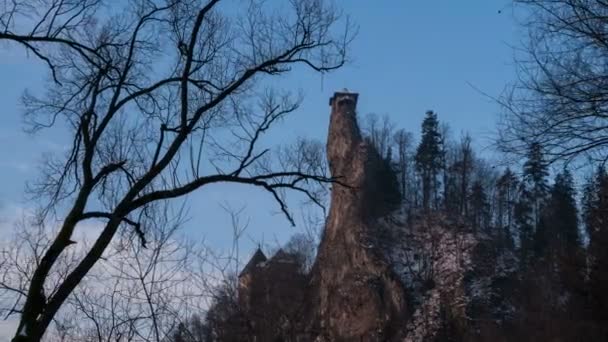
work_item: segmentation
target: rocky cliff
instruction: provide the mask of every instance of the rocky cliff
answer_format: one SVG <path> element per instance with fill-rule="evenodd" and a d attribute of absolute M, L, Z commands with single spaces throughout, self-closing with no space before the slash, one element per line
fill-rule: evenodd
<path fill-rule="evenodd" d="M 490 238 L 484 241 L 483 235 L 469 230 L 465 224 L 439 213 L 406 215 L 398 210 L 386 210 L 379 170 L 381 158 L 372 146 L 363 138 L 358 126 L 356 117 L 357 93 L 338 92 L 330 99 L 331 113 L 327 147 L 327 156 L 332 176 L 339 178 L 339 184 L 334 184 L 331 193 L 331 205 L 312 271 L 301 285 L 290 282 L 289 287 L 302 295 L 302 301 L 282 300 L 264 290 L 265 295 L 259 297 L 274 299 L 263 307 L 263 317 L 270 318 L 269 311 L 277 314 L 265 324 L 281 326 L 269 329 L 283 341 L 394 341 L 420 342 L 425 341 L 487 341 L 481 334 L 483 324 L 493 324 L 508 314 L 509 303 L 504 302 L 505 294 L 500 292 L 506 278 L 511 276 L 517 260 L 511 256 L 497 253 Z M 262 261 L 258 269 L 263 270 L 267 265 Z M 265 289 L 273 286 L 261 286 Z"/>
<path fill-rule="evenodd" d="M 312 273 L 312 323 L 311 330 L 319 332 L 317 341 L 337 341 L 346 340 L 383 341 L 395 338 L 401 333 L 395 327 L 406 320 L 408 313 L 404 289 L 389 265 L 372 243 L 375 221 L 374 201 L 377 197 L 375 183 L 374 165 L 377 161 L 376 155 L 362 138 L 356 119 L 357 94 L 342 92 L 334 95 L 330 101 L 331 111 L 327 153 L 331 173 L 347 186 L 335 184 L 331 193 L 331 207 Z"/>
<path fill-rule="evenodd" d="M 504 312 L 496 314 L 498 310 L 509 310 L 500 286 L 502 280 L 512 275 L 517 260 L 509 255 L 494 254 L 491 239 L 484 240 L 483 234 L 475 234 L 463 223 L 438 213 L 407 217 L 399 211 L 383 211 L 383 194 L 379 187 L 378 164 L 380 160 L 378 153 L 363 139 L 356 120 L 357 93 L 338 92 L 330 100 L 331 112 L 327 151 L 331 173 L 347 186 L 336 184 L 331 192 L 331 206 L 312 275 L 310 298 L 307 302 L 312 324 L 308 329 L 316 341 L 425 341 L 485 340 L 478 333 L 480 326 L 478 322 L 495 322 L 497 317 L 505 317 Z"/>

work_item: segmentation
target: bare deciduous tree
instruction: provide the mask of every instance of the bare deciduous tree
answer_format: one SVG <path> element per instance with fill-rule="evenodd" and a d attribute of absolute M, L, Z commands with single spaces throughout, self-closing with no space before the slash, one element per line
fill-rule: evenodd
<path fill-rule="evenodd" d="M 298 233 L 293 235 L 292 235 L 283 248 L 288 253 L 294 256 L 296 264 L 300 266 L 302 273 L 308 273 L 312 267 L 315 260 L 316 254 L 316 241 L 308 235 L 304 233 Z"/>
<path fill-rule="evenodd" d="M 522 5 L 526 14 L 525 24 L 530 33 L 523 54 L 519 54 L 518 67 L 519 79 L 499 100 L 504 110 L 499 142 L 503 150 L 522 155 L 531 144 L 539 143 L 543 146 L 550 161 L 584 159 L 605 161 L 608 156 L 605 149 L 608 145 L 608 97 L 605 90 L 608 79 L 608 73 L 605 66 L 608 55 L 608 4 L 604 1 L 566 0 L 515 0 L 515 5 Z"/>
<path fill-rule="evenodd" d="M 363 123 L 363 130 L 371 145 L 375 147 L 380 155 L 384 158 L 388 154 L 392 144 L 391 139 L 394 129 L 394 123 L 390 119 L 388 115 L 384 115 L 381 117 L 374 113 L 370 113 L 365 115 L 362 121 Z"/>
<path fill-rule="evenodd" d="M 186 322 L 195 315 L 203 313 L 214 298 L 217 286 L 239 267 L 233 263 L 236 256 L 234 248 L 228 254 L 220 253 L 204 244 L 188 241 L 179 235 L 180 220 L 166 221 L 170 217 L 184 217 L 180 214 L 169 215 L 158 208 L 157 214 L 144 220 L 149 240 L 146 249 L 142 246 L 138 237 L 131 229 L 123 229 L 107 249 L 105 257 L 96 264 L 69 297 L 54 318 L 54 324 L 50 326 L 45 337 L 45 341 L 85 341 L 89 342 L 124 341 L 165 341 L 181 322 Z M 53 232 L 33 225 L 16 227 L 18 232 L 1 250 L 0 273 L 4 276 L 0 286 L 0 312 L 4 315 L 18 306 L 26 296 L 26 287 L 31 275 L 28 271 L 35 267 L 40 258 L 38 250 L 47 247 Z M 78 262 L 94 238 L 78 236 L 79 244 L 68 254 L 64 254 L 60 263 L 54 268 L 53 279 L 63 280 L 72 267 L 70 262 Z M 51 295 L 55 292 L 50 285 L 44 290 Z"/>
<path fill-rule="evenodd" d="M 64 122 L 71 133 L 72 146 L 66 156 L 48 159 L 42 177 L 30 189 L 37 198 L 46 200 L 40 211 L 40 222 L 55 216 L 62 224 L 41 255 L 25 288 L 26 296 L 16 309 L 20 312 L 20 322 L 14 341 L 39 341 L 59 310 L 83 279 L 104 254 L 120 227 L 131 227 L 145 246 L 147 239 L 142 219 L 159 202 L 183 196 L 211 183 L 230 182 L 259 187 L 269 192 L 289 220 L 293 221 L 281 193 L 288 188 L 312 196 L 307 187 L 312 183 L 336 181 L 328 176 L 308 173 L 296 165 L 286 169 L 269 162 L 269 150 L 257 148 L 262 135 L 275 123 L 298 108 L 299 98 L 273 90 L 263 90 L 266 78 L 284 75 L 300 64 L 317 72 L 327 72 L 343 66 L 353 27 L 347 21 L 345 31 L 339 28 L 341 17 L 332 6 L 321 0 L 290 1 L 275 7 L 257 0 L 239 2 L 232 7 L 219 0 L 134 0 L 123 3 L 106 4 L 103 0 L 4 1 L 0 8 L 0 40 L 24 49 L 47 65 L 51 76 L 44 95 L 26 93 L 23 98 L 30 130 L 35 131 Z M 79 222 L 92 219 L 103 221 L 103 231 L 82 257 L 73 263 L 52 293 L 44 293 L 54 268 L 75 242 L 70 239 Z"/>
<path fill-rule="evenodd" d="M 415 195 L 416 191 L 415 186 L 415 166 L 413 165 L 414 145 L 414 141 L 413 134 L 403 129 L 399 129 L 393 136 L 393 142 L 395 146 L 395 157 L 396 167 L 398 174 L 400 189 L 404 204 L 408 212 L 416 203 Z"/>

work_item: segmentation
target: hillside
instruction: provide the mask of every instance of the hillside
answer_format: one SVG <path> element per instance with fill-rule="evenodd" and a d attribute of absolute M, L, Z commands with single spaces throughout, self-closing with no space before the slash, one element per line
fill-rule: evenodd
<path fill-rule="evenodd" d="M 398 205 L 392 205 L 381 172 L 382 156 L 370 142 L 363 137 L 357 122 L 356 108 L 358 93 L 338 92 L 330 100 L 331 114 L 327 148 L 328 161 L 332 175 L 340 180 L 331 190 L 331 205 L 315 262 L 309 274 L 299 273 L 295 256 L 287 262 L 282 250 L 269 260 L 258 250 L 241 275 L 239 294 L 242 309 L 233 326 L 235 340 L 251 339 L 297 341 L 486 341 L 538 340 L 553 334 L 562 335 L 558 340 L 569 341 L 583 333 L 594 338 L 602 334 L 603 328 L 560 316 L 580 303 L 573 289 L 563 286 L 551 290 L 555 301 L 541 303 L 543 315 L 534 317 L 530 311 L 534 302 L 525 299 L 553 275 L 542 266 L 529 266 L 528 273 L 523 272 L 521 252 L 501 230 L 478 230 L 464 217 L 442 210 L 420 209 L 409 211 Z M 552 325 L 551 320 L 565 323 L 561 326 Z M 535 326 L 536 331 L 530 332 L 528 324 Z"/>

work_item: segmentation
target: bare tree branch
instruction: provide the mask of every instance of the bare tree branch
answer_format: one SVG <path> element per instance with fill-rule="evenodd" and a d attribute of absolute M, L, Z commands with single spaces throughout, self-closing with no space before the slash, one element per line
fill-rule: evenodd
<path fill-rule="evenodd" d="M 302 169 L 281 168 L 272 161 L 269 147 L 259 148 L 261 136 L 283 117 L 297 109 L 298 101 L 288 101 L 289 95 L 271 91 L 261 94 L 253 90 L 264 79 L 285 75 L 296 65 L 302 65 L 314 72 L 329 72 L 344 65 L 354 32 L 352 25 L 347 19 L 341 31 L 341 14 L 329 4 L 316 0 L 292 1 L 280 11 L 263 1 L 252 0 L 240 11 L 224 11 L 220 0 L 130 0 L 115 11 L 102 14 L 103 0 L 38 1 L 26 0 L 9 5 L 0 11 L 0 40 L 14 43 L 33 53 L 49 67 L 51 80 L 44 95 L 28 94 L 23 98 L 28 122 L 33 132 L 63 121 L 75 137 L 68 155 L 47 162 L 41 178 L 30 190 L 42 205 L 41 222 L 53 215 L 61 222 L 56 235 L 45 248 L 38 265 L 31 273 L 18 329 L 24 336 L 16 336 L 15 341 L 35 341 L 41 338 L 62 306 L 102 256 L 124 223 L 131 226 L 144 244 L 153 242 L 144 237 L 140 221 L 126 218 L 145 216 L 158 201 L 179 197 L 211 183 L 230 182 L 259 187 L 272 195 L 289 221 L 293 221 L 282 192 L 289 189 L 301 193 L 320 205 L 312 185 L 338 180 Z M 73 243 L 72 236 L 78 222 L 88 218 L 102 218 L 106 221 L 96 241 L 90 245 L 43 303 L 36 300 L 48 284 L 50 274 Z M 214 166 L 216 173 L 202 172 Z"/>

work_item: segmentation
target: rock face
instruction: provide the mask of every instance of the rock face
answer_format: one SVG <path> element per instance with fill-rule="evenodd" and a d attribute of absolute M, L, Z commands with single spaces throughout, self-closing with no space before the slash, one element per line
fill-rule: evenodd
<path fill-rule="evenodd" d="M 261 251 L 256 252 L 239 277 L 244 292 L 238 296 L 247 302 L 242 306 L 249 315 L 246 335 L 252 341 L 392 341 L 416 342 L 439 341 L 486 341 L 495 339 L 477 333 L 485 327 L 476 322 L 483 322 L 495 331 L 494 322 L 508 313 L 510 305 L 503 289 L 505 279 L 509 278 L 517 261 L 507 254 L 496 253 L 490 238 L 485 243 L 482 234 L 475 234 L 458 219 L 451 219 L 440 212 L 406 215 L 397 209 L 386 210 L 385 195 L 379 186 L 381 157 L 363 138 L 356 120 L 357 93 L 338 92 L 330 100 L 331 114 L 327 148 L 327 155 L 332 176 L 339 179 L 339 184 L 334 184 L 331 194 L 331 206 L 312 271 L 307 275 L 299 274 L 296 268 L 290 271 L 286 264 L 272 261 L 281 259 L 279 253 L 267 261 Z"/>
<path fill-rule="evenodd" d="M 444 215 L 436 214 L 429 217 L 417 217 L 407 224 L 396 215 L 382 218 L 378 222 L 378 229 L 385 233 L 379 234 L 376 245 L 382 252 L 406 289 L 411 316 L 406 323 L 404 341 L 456 341 L 465 329 L 469 297 L 467 291 L 466 275 L 473 271 L 473 256 L 471 252 L 477 248 L 477 239 L 460 224 L 449 221 Z"/>
<path fill-rule="evenodd" d="M 331 115 L 327 149 L 328 159 L 332 176 L 340 178 L 340 182 L 348 186 L 334 185 L 331 195 L 331 206 L 312 275 L 311 286 L 311 332 L 317 332 L 316 341 L 384 341 L 396 339 L 402 333 L 393 327 L 403 326 L 408 313 L 403 287 L 379 251 L 373 246 L 374 222 L 372 199 L 377 198 L 373 163 L 377 162 L 377 154 L 363 141 L 356 118 L 357 93 L 338 92 L 330 99 Z"/>

